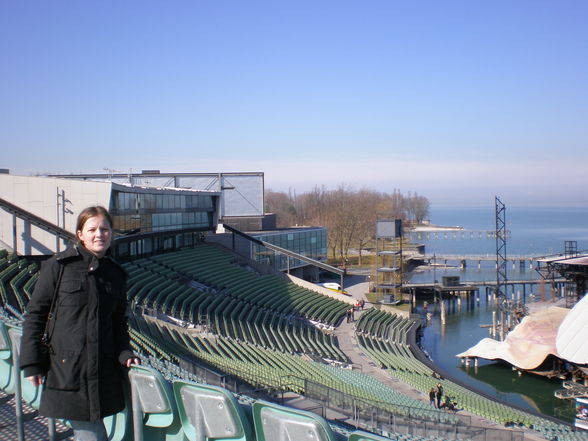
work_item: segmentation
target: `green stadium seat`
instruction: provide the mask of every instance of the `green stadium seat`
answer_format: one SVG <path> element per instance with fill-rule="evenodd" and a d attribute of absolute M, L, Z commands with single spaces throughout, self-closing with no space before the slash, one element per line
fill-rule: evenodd
<path fill-rule="evenodd" d="M 245 441 L 253 439 L 250 425 L 243 410 L 233 395 L 225 389 L 218 387 L 205 385 L 182 381 L 173 381 L 173 387 L 174 393 L 184 434 L 191 441 L 217 440 L 230 441 L 228 440 Z"/>
<path fill-rule="evenodd" d="M 290 408 L 259 400 L 252 405 L 252 411 L 257 441 L 300 441 L 304 440 L 321 441 L 335 441 L 335 436 L 330 427 L 324 419 L 317 415 L 309 412 Z"/>
<path fill-rule="evenodd" d="M 170 386 L 156 370 L 143 366 L 133 366 L 129 372 L 133 413 L 133 424 L 135 436 L 141 431 L 144 439 L 151 441 L 159 440 L 174 441 L 183 441 L 183 435 L 177 412 L 176 404 Z"/>

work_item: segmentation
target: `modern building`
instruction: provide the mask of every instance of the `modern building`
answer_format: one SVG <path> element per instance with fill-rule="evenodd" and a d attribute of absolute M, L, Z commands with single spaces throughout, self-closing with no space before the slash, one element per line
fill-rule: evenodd
<path fill-rule="evenodd" d="M 37 177 L 0 174 L 0 203 L 3 209 L 0 213 L 0 240 L 5 248 L 24 255 L 50 254 L 64 248 L 67 241 L 75 237 L 76 220 L 79 213 L 88 206 L 101 205 L 107 208 L 113 217 L 117 248 L 113 251 L 120 257 L 148 254 L 191 244 L 203 233 L 214 231 L 218 225 L 220 192 L 212 191 L 146 186 L 50 177 Z"/>
<path fill-rule="evenodd" d="M 170 189 L 190 189 L 205 192 L 213 192 L 218 193 L 218 221 L 244 231 L 259 230 L 263 229 L 262 222 L 264 218 L 264 172 L 202 173 L 163 173 L 158 170 L 144 170 L 139 173 L 124 173 L 111 170 L 107 173 L 89 174 L 50 175 L 50 177 L 78 180 L 115 183 L 133 187 L 140 186 L 150 188 L 154 187 Z"/>
<path fill-rule="evenodd" d="M 46 177 L 0 174 L 0 246 L 22 255 L 48 255 L 65 248 L 68 242 L 75 240 L 75 224 L 78 214 L 85 208 L 92 205 L 101 205 L 107 208 L 113 217 L 115 237 L 113 252 L 121 260 L 185 247 L 204 239 L 221 243 L 242 255 L 274 270 L 286 272 L 311 281 L 318 281 L 320 263 L 325 262 L 327 255 L 327 233 L 325 227 L 299 227 L 279 230 L 275 228 L 275 216 L 263 214 L 263 173 L 162 173 L 153 170 L 135 174 L 55 175 Z"/>
<path fill-rule="evenodd" d="M 260 240 L 294 252 L 321 262 L 325 262 L 327 257 L 327 233 L 325 227 L 300 227 L 298 228 L 282 229 L 275 231 L 270 231 L 250 233 L 250 235 Z M 308 265 L 304 261 L 281 254 L 277 254 L 256 243 L 252 243 L 251 258 L 258 262 L 272 265 L 276 270 L 283 271 L 287 271 Z"/>

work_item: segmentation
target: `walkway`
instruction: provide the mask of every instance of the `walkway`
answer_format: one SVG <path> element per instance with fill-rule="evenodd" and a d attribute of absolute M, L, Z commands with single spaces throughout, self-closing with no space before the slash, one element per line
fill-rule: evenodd
<path fill-rule="evenodd" d="M 0 391 L 0 440 L 7 441 L 17 440 L 17 433 L 14 395 L 7 395 Z M 48 437 L 47 419 L 39 416 L 37 411 L 24 405 L 23 410 L 25 422 L 24 424 L 25 436 L 25 441 L 45 441 Z M 73 437 L 71 437 L 71 431 L 63 425 L 57 425 L 57 440 L 64 440 L 73 441 Z"/>

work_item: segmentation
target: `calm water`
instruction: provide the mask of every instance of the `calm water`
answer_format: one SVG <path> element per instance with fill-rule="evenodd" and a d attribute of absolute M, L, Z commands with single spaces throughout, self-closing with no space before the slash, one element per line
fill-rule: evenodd
<path fill-rule="evenodd" d="M 482 288 L 480 305 L 474 307 L 462 302 L 460 309 L 454 302 L 448 309 L 445 327 L 440 324 L 439 307 L 429 306 L 429 312 L 433 312 L 433 321 L 423 332 L 423 346 L 435 362 L 461 380 L 489 394 L 526 408 L 532 409 L 570 421 L 574 415 L 572 402 L 556 399 L 552 393 L 561 387 L 561 380 L 550 380 L 527 374 L 519 377 L 507 364 L 481 361 L 479 369 L 462 367 L 455 355 L 474 345 L 483 338 L 488 337 L 488 329 L 480 328 L 479 324 L 491 324 L 493 306 L 486 304 L 484 292 Z M 588 207 L 507 207 L 506 222 L 511 235 L 507 242 L 507 255 L 542 255 L 563 252 L 565 240 L 577 240 L 579 250 L 588 250 Z M 431 214 L 431 223 L 448 226 L 461 226 L 468 230 L 490 230 L 495 228 L 494 206 L 482 207 L 434 207 Z M 437 239 L 423 240 L 427 254 L 495 254 L 495 240 L 485 239 Z M 438 281 L 444 275 L 459 275 L 462 281 L 495 280 L 496 276 L 494 262 L 485 262 L 480 270 L 474 263 L 464 270 L 457 268 L 431 270 L 413 274 L 410 281 L 421 282 L 432 281 L 435 276 Z M 518 264 L 514 267 L 508 264 L 508 279 L 537 279 L 538 274 L 527 266 L 521 270 Z"/>

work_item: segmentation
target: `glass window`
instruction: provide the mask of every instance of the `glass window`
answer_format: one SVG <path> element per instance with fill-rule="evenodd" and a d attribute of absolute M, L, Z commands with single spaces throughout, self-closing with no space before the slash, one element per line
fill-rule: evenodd
<path fill-rule="evenodd" d="M 145 207 L 146 209 L 153 210 L 156 208 L 156 195 L 152 194 L 146 194 L 145 197 L 145 203 L 146 201 Z"/>

